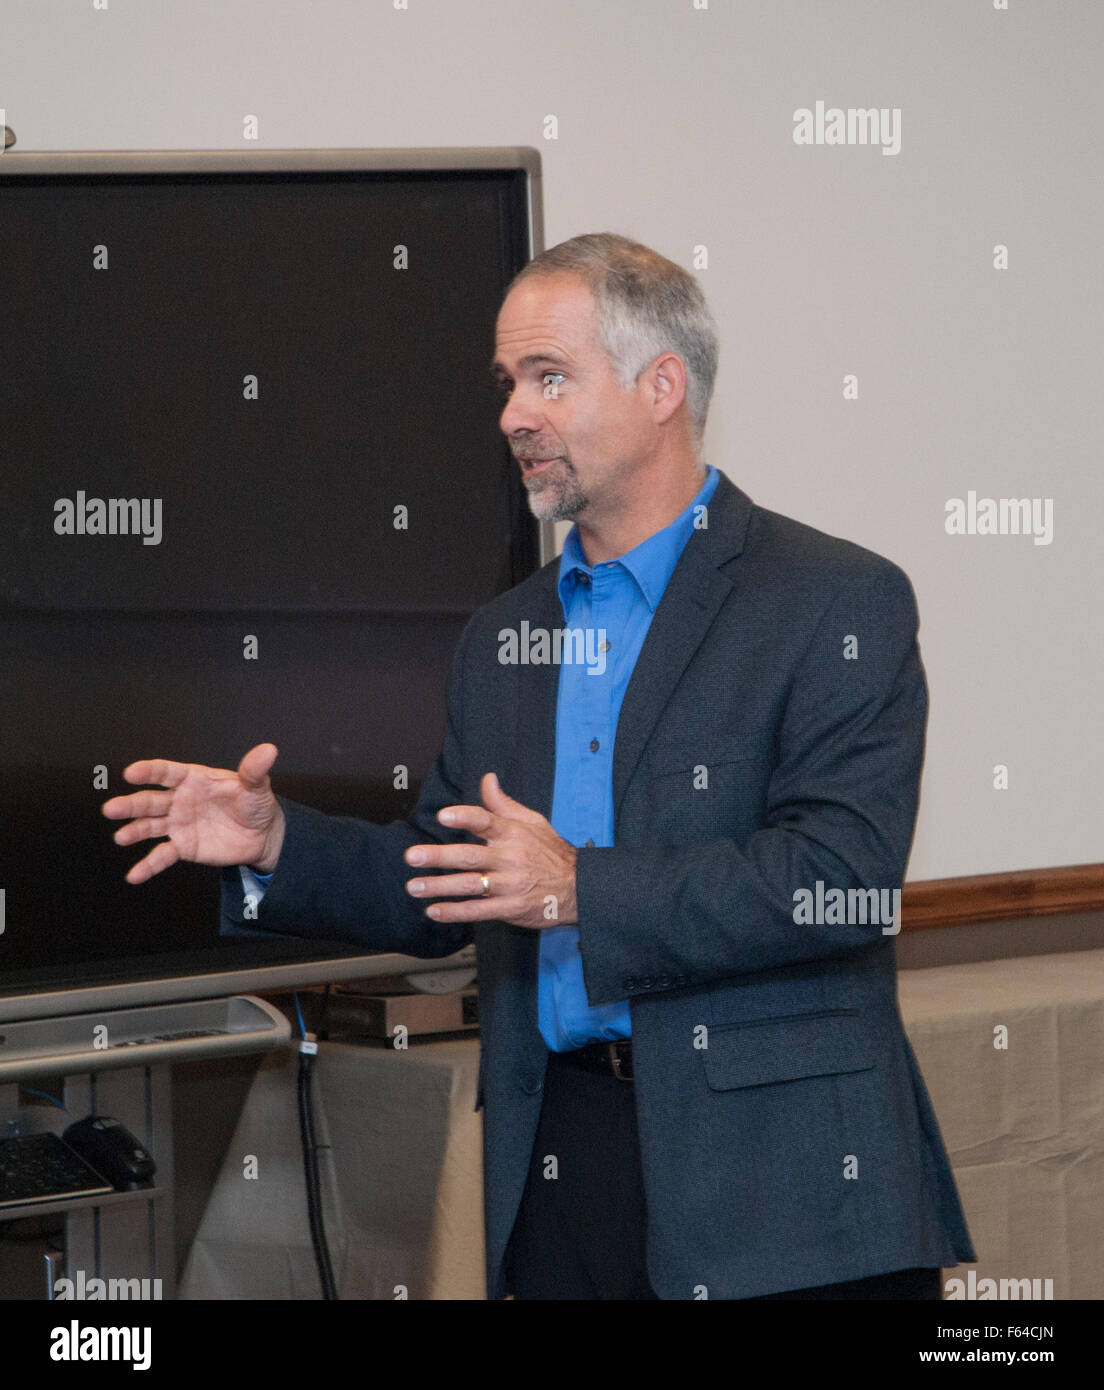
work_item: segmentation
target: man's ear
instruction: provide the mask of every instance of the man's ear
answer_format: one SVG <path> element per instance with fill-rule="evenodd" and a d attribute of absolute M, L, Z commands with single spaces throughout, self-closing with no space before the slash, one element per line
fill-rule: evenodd
<path fill-rule="evenodd" d="M 686 398 L 687 376 L 685 364 L 677 354 L 668 352 L 661 355 L 648 368 L 648 385 L 652 394 L 654 418 L 657 424 L 664 424 L 674 415 Z"/>

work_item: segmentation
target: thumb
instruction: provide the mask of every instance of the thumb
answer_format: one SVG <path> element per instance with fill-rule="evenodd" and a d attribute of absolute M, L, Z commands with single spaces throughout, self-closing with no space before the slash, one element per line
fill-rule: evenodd
<path fill-rule="evenodd" d="M 495 773 L 490 771 L 483 776 L 481 783 L 481 793 L 484 805 L 493 813 L 509 819 L 520 820 L 544 819 L 540 814 L 510 797 L 503 791 Z"/>
<path fill-rule="evenodd" d="M 263 743 L 249 750 L 242 759 L 237 770 L 240 779 L 246 788 L 253 791 L 262 790 L 268 774 L 278 755 L 278 749 L 272 743 Z"/>

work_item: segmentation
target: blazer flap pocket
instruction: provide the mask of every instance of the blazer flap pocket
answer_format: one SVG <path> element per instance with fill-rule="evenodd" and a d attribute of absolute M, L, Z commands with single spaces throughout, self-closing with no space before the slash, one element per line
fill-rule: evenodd
<path fill-rule="evenodd" d="M 715 1090 L 729 1090 L 826 1075 L 856 1072 L 874 1067 L 876 1060 L 875 1046 L 856 1011 L 835 1011 L 826 1014 L 798 1015 L 757 1022 L 709 1027 L 708 1046 L 702 1053 L 708 1085 Z"/>
<path fill-rule="evenodd" d="M 743 760 L 753 755 L 762 745 L 765 735 L 748 734 L 720 739 L 710 736 L 698 739 L 667 740 L 651 745 L 649 752 L 649 765 L 652 776 L 691 771 L 702 764 L 708 769 Z"/>

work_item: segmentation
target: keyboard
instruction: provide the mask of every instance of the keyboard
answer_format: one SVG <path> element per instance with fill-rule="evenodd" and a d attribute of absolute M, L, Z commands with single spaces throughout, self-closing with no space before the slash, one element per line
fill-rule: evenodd
<path fill-rule="evenodd" d="M 68 1198 L 110 1193 L 115 1189 L 80 1156 L 52 1132 L 0 1139 L 0 1208 L 19 1207 Z"/>

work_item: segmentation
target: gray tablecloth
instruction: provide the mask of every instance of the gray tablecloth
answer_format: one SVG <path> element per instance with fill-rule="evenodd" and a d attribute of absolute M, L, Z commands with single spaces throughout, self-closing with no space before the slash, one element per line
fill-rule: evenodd
<path fill-rule="evenodd" d="M 979 1257 L 975 1279 L 1051 1279 L 1054 1299 L 1104 1298 L 1104 949 L 901 972 L 901 1012 L 934 1101 Z M 399 1054 L 350 1044 L 324 1043 L 317 1067 L 316 1113 L 322 1138 L 333 1146 L 323 1167 L 327 1222 L 337 1283 L 344 1298 L 394 1299 L 402 1287 L 410 1298 L 479 1299 L 484 1298 L 481 1169 L 481 1116 L 473 1112 L 479 1045 L 466 1041 L 416 1045 Z M 259 1069 L 182 1276 L 180 1298 L 318 1298 L 305 1209 L 295 1101 L 296 1056 L 269 1056 Z M 247 1154 L 257 1158 L 258 1179 L 242 1176 Z M 969 1266 L 948 1275 L 966 1279 Z"/>
<path fill-rule="evenodd" d="M 898 976 L 902 1014 L 939 1117 L 979 1259 L 976 1266 L 960 1267 L 948 1276 L 965 1278 L 972 1267 L 977 1279 L 1052 1279 L 1054 1300 L 1104 1298 L 1104 950 L 1095 950 L 908 971 Z"/>
<path fill-rule="evenodd" d="M 481 1150 L 482 1116 L 474 1111 L 479 1042 L 464 1041 L 417 1044 L 398 1052 L 344 1043 L 322 1043 L 316 1068 L 314 1113 L 320 1141 L 332 1146 L 320 1159 L 325 1216 L 335 1280 L 343 1299 L 409 1299 L 484 1299 Z M 309 1235 L 296 1103 L 297 1053 L 267 1056 L 258 1071 L 184 1269 L 178 1296 L 185 1299 L 309 1299 L 321 1296 Z M 258 1178 L 243 1177 L 249 1155 L 256 1157 Z"/>

